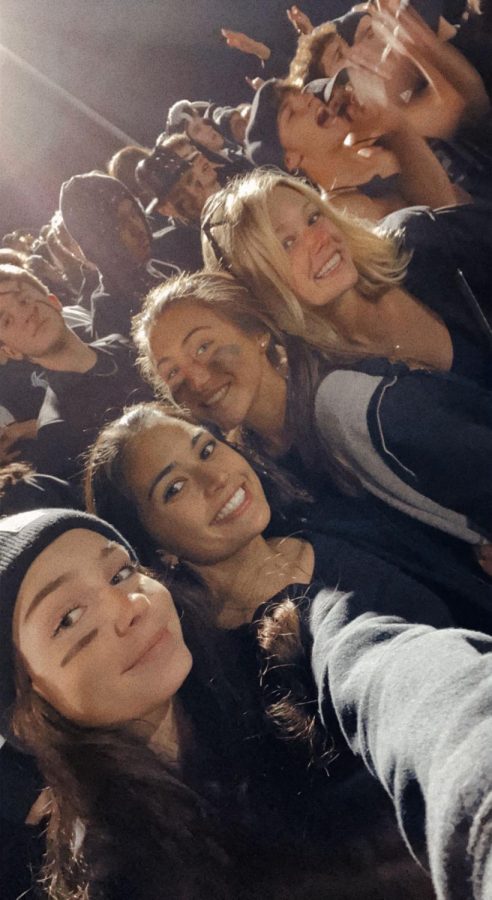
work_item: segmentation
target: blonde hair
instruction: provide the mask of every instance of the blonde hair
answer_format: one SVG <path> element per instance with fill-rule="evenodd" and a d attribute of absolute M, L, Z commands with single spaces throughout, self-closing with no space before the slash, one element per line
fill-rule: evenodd
<path fill-rule="evenodd" d="M 268 204 L 274 190 L 281 186 L 295 191 L 313 203 L 323 215 L 328 217 L 344 235 L 359 276 L 356 289 L 366 298 L 374 300 L 391 287 L 399 284 L 405 277 L 410 254 L 402 252 L 396 238 L 378 232 L 376 226 L 336 210 L 303 180 L 273 170 L 259 169 L 244 177 L 235 180 L 208 200 L 202 215 L 202 248 L 206 271 L 226 269 L 246 285 L 255 301 L 281 332 L 301 337 L 316 347 L 329 353 L 333 362 L 349 361 L 362 354 L 345 344 L 328 320 L 300 302 L 288 280 L 290 258 L 273 230 Z"/>
<path fill-rule="evenodd" d="M 189 274 L 185 273 L 170 279 L 153 289 L 146 298 L 141 311 L 133 320 L 132 336 L 138 351 L 138 364 L 144 377 L 152 386 L 158 395 L 171 399 L 169 391 L 157 372 L 151 346 L 151 333 L 155 324 L 169 308 L 187 302 L 209 309 L 235 326 L 241 331 L 251 335 L 266 332 L 270 338 L 267 354 L 272 364 L 277 367 L 281 362 L 275 345 L 282 343 L 282 338 L 266 311 L 255 301 L 247 287 L 228 273 L 219 271 L 214 273 L 200 272 Z"/>
<path fill-rule="evenodd" d="M 326 77 L 320 66 L 321 58 L 326 46 L 338 37 L 336 27 L 333 22 L 329 21 L 318 26 L 309 34 L 299 36 L 297 49 L 290 65 L 287 81 L 291 86 L 302 87 L 314 79 Z"/>

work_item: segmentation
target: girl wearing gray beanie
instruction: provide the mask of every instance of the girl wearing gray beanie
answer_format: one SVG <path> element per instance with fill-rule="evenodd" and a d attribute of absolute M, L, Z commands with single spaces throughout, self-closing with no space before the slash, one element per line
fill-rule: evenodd
<path fill-rule="evenodd" d="M 348 751 L 345 739 L 384 784 L 397 807 L 402 830 L 414 853 L 430 865 L 439 897 L 460 897 L 473 872 L 473 898 L 489 896 L 480 886 L 488 871 L 487 819 L 477 800 L 488 802 L 492 780 L 484 736 L 491 730 L 486 667 L 490 639 L 439 629 L 450 623 L 441 603 L 390 566 L 360 554 L 364 578 L 354 578 L 353 592 L 305 590 L 296 585 L 257 614 L 253 627 L 225 632 L 219 645 L 204 616 L 183 596 L 181 620 L 167 588 L 142 571 L 128 543 L 113 527 L 90 515 L 64 510 L 42 510 L 0 519 L 1 705 L 4 724 L 24 747 L 34 753 L 52 792 L 46 874 L 51 898 L 172 898 L 191 900 L 209 898 L 321 898 L 329 894 L 342 900 L 402 897 L 431 896 L 430 883 L 405 863 L 386 814 L 392 810 L 385 793 Z M 180 627 L 194 619 L 194 666 Z M 477 839 L 457 848 L 454 838 L 466 825 Z M 439 819 L 435 788 L 446 791 L 444 820 Z M 473 736 L 468 763 L 455 752 Z M 425 805 L 428 821 L 427 852 L 421 825 Z M 452 766 L 455 780 L 448 786 L 442 778 Z M 452 724 L 453 743 L 441 745 Z M 460 786 L 466 782 L 466 806 Z"/>

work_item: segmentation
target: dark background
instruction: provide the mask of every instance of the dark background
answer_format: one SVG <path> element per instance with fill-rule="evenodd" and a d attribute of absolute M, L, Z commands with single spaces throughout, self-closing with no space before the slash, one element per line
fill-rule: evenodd
<path fill-rule="evenodd" d="M 295 47 L 295 35 L 285 13 L 288 3 L 273 0 L 99 0 L 0 0 L 0 235 L 19 227 L 39 228 L 57 208 L 60 184 L 71 175 L 103 166 L 108 158 L 127 141 L 111 134 L 80 111 L 29 69 L 30 65 L 98 113 L 137 142 L 151 145 L 164 124 L 168 106 L 180 98 L 202 99 L 234 104 L 252 98 L 243 76 L 261 74 L 260 61 L 227 48 L 219 32 L 222 26 L 244 31 L 257 39 Z M 315 24 L 344 12 L 350 4 L 344 0 L 307 0 L 299 5 L 312 17 Z M 29 65 L 23 67 L 16 56 Z"/>

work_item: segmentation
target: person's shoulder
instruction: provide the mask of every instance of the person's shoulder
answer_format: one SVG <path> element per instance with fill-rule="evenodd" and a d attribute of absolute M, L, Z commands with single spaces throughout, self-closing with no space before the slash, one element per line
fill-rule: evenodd
<path fill-rule="evenodd" d="M 435 216 L 432 210 L 427 206 L 422 205 L 404 208 L 391 213 L 383 217 L 379 222 L 377 226 L 377 233 L 384 235 L 395 235 L 406 242 L 411 234 L 416 234 L 421 233 L 422 228 L 428 223 L 432 224 L 435 220 Z"/>
<path fill-rule="evenodd" d="M 193 225 L 175 221 L 153 235 L 152 255 L 153 262 L 158 261 L 167 265 L 176 267 L 181 270 L 196 271 L 204 266 L 201 250 L 201 238 L 200 229 Z"/>

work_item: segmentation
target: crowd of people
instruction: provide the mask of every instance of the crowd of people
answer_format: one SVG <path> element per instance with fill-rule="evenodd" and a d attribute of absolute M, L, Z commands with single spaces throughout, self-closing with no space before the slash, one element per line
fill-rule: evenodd
<path fill-rule="evenodd" d="M 56 900 L 413 900 L 492 900 L 492 202 L 492 3 L 370 0 L 331 20 L 328 0 L 316 26 L 298 6 L 287 12 L 298 39 L 294 56 L 238 31 L 221 32 L 232 49 L 257 57 L 259 70 L 237 108 L 195 99 L 175 102 L 153 147 L 124 146 L 108 161 L 106 170 L 77 174 L 61 185 L 59 207 L 38 235 L 13 223 L 0 251 L 0 879 L 4 900 L 47 897 Z"/>

